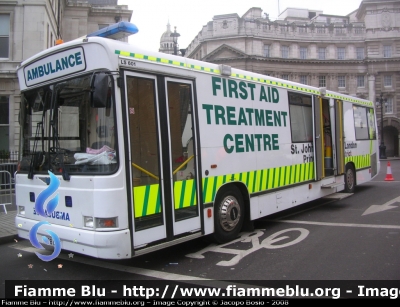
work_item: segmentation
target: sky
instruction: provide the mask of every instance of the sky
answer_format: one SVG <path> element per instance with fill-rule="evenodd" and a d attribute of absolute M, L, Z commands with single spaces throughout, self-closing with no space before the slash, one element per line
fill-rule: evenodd
<path fill-rule="evenodd" d="M 172 32 L 175 26 L 177 31 L 180 35 L 178 42 L 180 49 L 186 48 L 201 30 L 204 25 L 211 21 L 214 15 L 230 14 L 236 13 L 241 17 L 252 7 L 260 7 L 264 13 L 269 14 L 269 18 L 273 20 L 277 19 L 279 12 L 283 12 L 287 8 L 305 8 L 313 10 L 322 10 L 324 14 L 335 15 L 346 15 L 359 8 L 361 0 L 251 0 L 247 1 L 237 0 L 157 0 L 147 1 L 125 0 L 118 0 L 118 5 L 128 4 L 130 10 L 134 10 L 130 21 L 138 27 L 139 32 L 129 37 L 130 44 L 140 45 L 142 48 L 151 50 L 158 51 L 162 34 L 166 31 L 168 22 L 170 22 Z"/>

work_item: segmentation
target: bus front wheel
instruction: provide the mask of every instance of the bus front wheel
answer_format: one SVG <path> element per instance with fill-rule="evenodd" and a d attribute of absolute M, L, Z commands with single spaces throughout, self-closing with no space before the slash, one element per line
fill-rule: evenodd
<path fill-rule="evenodd" d="M 243 198 L 239 190 L 234 186 L 224 188 L 219 194 L 214 204 L 214 240 L 218 243 L 225 243 L 237 238 L 240 231 L 242 227 L 244 220 L 244 204 Z"/>
<path fill-rule="evenodd" d="M 345 177 L 345 191 L 348 193 L 354 193 L 355 189 L 356 181 L 355 172 L 353 166 L 349 165 L 346 166 Z"/>

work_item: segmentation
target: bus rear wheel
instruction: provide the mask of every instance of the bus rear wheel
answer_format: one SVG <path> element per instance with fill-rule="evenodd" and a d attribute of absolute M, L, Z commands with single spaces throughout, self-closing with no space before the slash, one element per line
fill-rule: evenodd
<path fill-rule="evenodd" d="M 356 181 L 355 172 L 353 166 L 349 165 L 346 166 L 345 177 L 345 192 L 350 193 L 354 193 L 355 189 Z"/>
<path fill-rule="evenodd" d="M 244 219 L 244 209 L 243 198 L 239 190 L 235 186 L 231 186 L 226 188 L 223 188 L 218 195 L 214 205 L 214 240 L 218 243 L 225 243 L 237 238 L 240 231 L 243 225 Z"/>

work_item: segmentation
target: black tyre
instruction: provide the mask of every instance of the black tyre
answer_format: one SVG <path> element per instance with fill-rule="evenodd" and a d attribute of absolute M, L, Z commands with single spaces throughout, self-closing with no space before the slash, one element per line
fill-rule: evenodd
<path fill-rule="evenodd" d="M 353 167 L 354 166 L 348 165 L 346 167 L 345 175 L 344 173 L 345 187 L 345 192 L 350 193 L 354 193 L 356 184 L 356 180 L 355 171 Z"/>
<path fill-rule="evenodd" d="M 224 188 L 219 193 L 214 205 L 214 240 L 218 243 L 225 243 L 237 238 L 240 231 L 243 225 L 244 219 L 244 209 L 243 198 L 238 188 L 232 185 L 231 186 Z"/>

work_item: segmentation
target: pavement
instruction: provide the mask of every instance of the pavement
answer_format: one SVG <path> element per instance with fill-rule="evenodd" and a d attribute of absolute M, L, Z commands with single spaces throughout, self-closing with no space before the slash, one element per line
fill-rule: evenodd
<path fill-rule="evenodd" d="M 15 218 L 17 214 L 17 209 L 14 200 L 12 205 L 6 205 L 7 211 L 7 215 L 4 211 L 3 206 L 0 206 L 0 244 L 12 242 L 18 237 L 16 228 L 15 223 Z M 395 158 L 381 159 L 381 168 L 384 168 L 384 162 L 390 160 L 397 160 L 400 158 Z"/>

